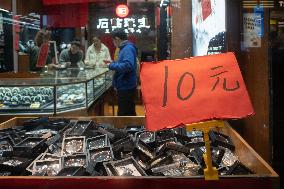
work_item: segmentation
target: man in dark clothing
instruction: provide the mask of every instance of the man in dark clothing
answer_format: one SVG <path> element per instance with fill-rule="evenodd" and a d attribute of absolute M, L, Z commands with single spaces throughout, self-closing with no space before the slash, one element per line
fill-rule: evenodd
<path fill-rule="evenodd" d="M 71 41 L 71 45 L 70 49 L 67 49 L 63 50 L 60 54 L 59 60 L 59 64 L 67 63 L 72 65 L 69 66 L 71 67 L 77 67 L 77 63 L 81 61 L 83 61 L 83 53 L 81 49 L 80 48 L 80 43 L 77 41 L 73 41 L 72 43 Z"/>
<path fill-rule="evenodd" d="M 83 53 L 81 49 L 80 48 L 80 42 L 76 41 L 72 41 L 74 42 L 71 42 L 71 46 L 70 49 L 64 49 L 60 54 L 59 61 L 59 65 L 55 65 L 54 67 L 56 68 L 69 67 L 78 67 L 77 63 L 83 61 Z"/>
<path fill-rule="evenodd" d="M 137 68 L 136 61 L 137 55 L 136 48 L 133 43 L 129 42 L 127 39 L 127 35 L 123 30 L 119 29 L 112 32 L 112 38 L 115 46 L 120 48 L 118 60 L 113 62 L 107 61 L 103 61 L 107 64 L 110 63 L 108 67 L 110 70 L 114 70 L 115 72 L 113 79 L 113 87 L 117 90 L 118 104 L 118 116 L 136 116 L 135 105 L 135 98 L 137 83 L 136 66 Z"/>

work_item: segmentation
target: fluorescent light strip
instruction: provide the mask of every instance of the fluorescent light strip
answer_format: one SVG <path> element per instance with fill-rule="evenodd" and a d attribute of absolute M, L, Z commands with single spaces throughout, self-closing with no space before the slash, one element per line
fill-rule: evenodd
<path fill-rule="evenodd" d="M 0 7 L 0 11 L 9 12 L 8 10 L 1 8 Z"/>

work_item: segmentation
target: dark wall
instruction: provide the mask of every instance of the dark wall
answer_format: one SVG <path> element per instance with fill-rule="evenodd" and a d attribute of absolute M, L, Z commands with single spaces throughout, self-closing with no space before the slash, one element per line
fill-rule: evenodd
<path fill-rule="evenodd" d="M 172 13 L 172 25 L 173 29 L 172 31 L 171 52 L 171 58 L 173 59 L 190 57 L 192 52 L 192 34 L 191 17 L 192 19 L 191 12 L 191 1 L 180 1 L 180 4 L 173 4 Z"/>
<path fill-rule="evenodd" d="M 0 7 L 7 10 L 11 11 L 12 7 L 11 9 L 11 0 L 1 0 L 1 2 Z"/>
<path fill-rule="evenodd" d="M 26 15 L 27 15 L 32 12 L 40 14 L 42 13 L 43 9 L 42 1 L 40 0 L 17 0 L 17 14 Z"/>
<path fill-rule="evenodd" d="M 3 72 L 12 71 L 13 69 L 13 50 L 12 52 L 13 46 L 13 39 L 12 30 L 12 26 L 13 25 L 5 23 L 7 24 L 3 24 L 4 36 L 4 45 L 5 43 L 4 50 L 4 69 L 0 71 Z M 10 14 L 6 13 L 2 13 L 3 17 L 10 18 L 11 20 L 12 16 Z"/>

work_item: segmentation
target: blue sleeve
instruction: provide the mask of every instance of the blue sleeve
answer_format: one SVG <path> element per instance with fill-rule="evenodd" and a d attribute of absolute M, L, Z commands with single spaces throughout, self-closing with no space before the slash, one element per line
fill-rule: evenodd
<path fill-rule="evenodd" d="M 127 72 L 131 71 L 135 68 L 134 63 L 135 65 L 135 59 L 136 61 L 134 49 L 130 48 L 126 48 L 122 53 L 124 53 L 121 55 L 122 59 L 120 61 L 120 58 L 117 62 L 113 62 L 109 65 L 109 69 L 112 70 L 114 70 L 120 72 Z"/>

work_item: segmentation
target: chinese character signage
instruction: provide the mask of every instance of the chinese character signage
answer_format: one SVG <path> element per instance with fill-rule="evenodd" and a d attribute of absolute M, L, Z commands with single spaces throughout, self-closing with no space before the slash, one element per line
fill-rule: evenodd
<path fill-rule="evenodd" d="M 132 18 L 111 18 L 113 19 L 106 18 L 102 18 L 98 19 L 98 21 L 96 25 L 96 28 L 100 30 L 103 30 L 104 33 L 109 33 L 114 30 L 118 28 L 125 28 L 125 32 L 128 33 L 141 33 L 150 29 L 150 25 L 148 25 L 147 20 L 149 20 L 145 17 L 138 18 L 134 18 L 130 17 Z"/>
<path fill-rule="evenodd" d="M 261 36 L 262 32 L 261 21 L 262 20 L 261 15 L 260 13 L 244 13 L 243 16 L 243 32 L 244 40 L 243 44 L 244 48 L 255 47 L 261 47 Z"/>
<path fill-rule="evenodd" d="M 193 56 L 201 56 L 205 55 L 216 54 L 226 52 L 226 40 L 225 35 L 226 37 L 225 18 L 225 0 L 192 0 L 192 19 L 193 41 Z"/>
<path fill-rule="evenodd" d="M 142 93 L 146 111 L 146 125 L 148 130 L 157 130 L 167 128 L 172 128 L 178 125 L 194 123 L 207 120 L 218 119 L 242 118 L 254 114 L 254 111 L 236 59 L 233 53 L 222 54 L 199 57 L 181 60 L 167 60 L 156 63 L 146 63 L 142 64 L 141 73 L 141 83 Z"/>

